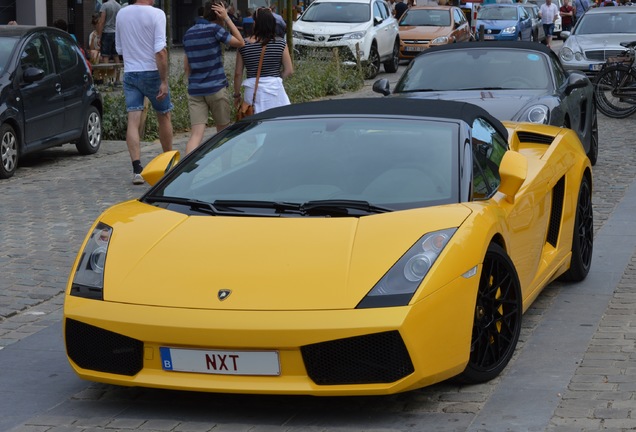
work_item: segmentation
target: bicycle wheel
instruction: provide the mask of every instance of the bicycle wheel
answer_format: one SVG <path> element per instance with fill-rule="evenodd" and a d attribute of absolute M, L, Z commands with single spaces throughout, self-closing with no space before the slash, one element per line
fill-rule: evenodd
<path fill-rule="evenodd" d="M 604 69 L 599 73 L 594 82 L 595 92 L 595 96 L 598 110 L 606 116 L 614 118 L 624 118 L 629 116 L 636 112 L 636 103 L 631 102 L 627 99 L 616 96 L 616 90 L 619 86 L 626 87 L 636 86 L 636 71 L 632 68 L 622 65 L 613 65 Z M 631 98 L 632 102 L 635 99 Z"/>

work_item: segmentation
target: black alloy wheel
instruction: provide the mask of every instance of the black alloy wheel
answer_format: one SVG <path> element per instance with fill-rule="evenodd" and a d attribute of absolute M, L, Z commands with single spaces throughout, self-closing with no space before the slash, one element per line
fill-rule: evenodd
<path fill-rule="evenodd" d="M 477 296 L 472 334 L 469 360 L 466 368 L 458 378 L 465 383 L 480 383 L 488 381 L 499 375 L 511 359 L 518 341 L 521 328 L 522 312 L 522 304 L 520 284 L 514 265 L 502 247 L 493 243 L 487 250 L 482 269 Z"/>
<path fill-rule="evenodd" d="M 572 244 L 572 256 L 570 266 L 567 272 L 560 277 L 561 280 L 576 282 L 583 280 L 589 272 L 591 265 L 593 249 L 593 237 L 594 233 L 591 183 L 588 177 L 584 174 L 580 187 L 577 204 Z"/>
<path fill-rule="evenodd" d="M 590 144 L 590 148 L 587 154 L 591 164 L 596 165 L 598 157 L 598 151 L 599 147 L 598 138 L 598 129 L 597 114 L 595 109 L 592 115 L 593 115 L 593 119 L 591 131 Z"/>
<path fill-rule="evenodd" d="M 400 47 L 399 42 L 397 39 L 394 44 L 393 50 L 390 59 L 384 62 L 384 68 L 385 72 L 390 73 L 394 73 L 398 71 L 399 65 L 399 53 Z"/>
<path fill-rule="evenodd" d="M 376 45 L 372 44 L 365 70 L 365 79 L 374 79 L 378 75 L 381 63 L 379 54 Z"/>

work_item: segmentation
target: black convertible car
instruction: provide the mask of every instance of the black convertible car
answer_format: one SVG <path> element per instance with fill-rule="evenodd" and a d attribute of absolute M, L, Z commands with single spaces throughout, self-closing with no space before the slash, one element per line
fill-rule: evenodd
<path fill-rule="evenodd" d="M 415 98 L 439 99 L 463 101 L 479 105 L 498 119 L 554 125 L 569 128 L 577 132 L 592 164 L 596 163 L 598 152 L 598 133 L 596 107 L 593 95 L 593 85 L 585 75 L 577 72 L 567 72 L 554 52 L 541 44 L 530 42 L 473 42 L 432 47 L 416 57 L 405 71 L 393 91 L 392 96 Z M 391 94 L 388 80 L 382 79 L 374 83 L 373 90 L 386 96 Z"/>

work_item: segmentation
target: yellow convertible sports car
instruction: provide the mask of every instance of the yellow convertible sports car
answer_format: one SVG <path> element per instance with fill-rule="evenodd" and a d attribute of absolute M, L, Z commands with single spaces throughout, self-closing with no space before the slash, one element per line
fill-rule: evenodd
<path fill-rule="evenodd" d="M 64 334 L 68 359 L 80 378 L 119 385 L 236 393 L 335 395 L 389 394 L 426 386 L 455 376 L 467 383 L 489 381 L 503 370 L 513 354 L 521 329 L 522 314 L 546 285 L 557 278 L 578 282 L 587 276 L 591 263 L 593 240 L 591 165 L 575 132 L 568 129 L 527 123 L 502 123 L 477 106 L 459 102 L 410 99 L 349 99 L 307 103 L 272 109 L 230 126 L 179 162 L 177 152 L 162 153 L 145 168 L 143 176 L 152 186 L 140 199 L 122 203 L 105 211 L 90 229 L 70 275 L 64 305 Z"/>

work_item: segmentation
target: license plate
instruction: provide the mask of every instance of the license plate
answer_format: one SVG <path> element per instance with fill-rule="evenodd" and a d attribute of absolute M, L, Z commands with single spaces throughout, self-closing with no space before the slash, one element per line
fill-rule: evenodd
<path fill-rule="evenodd" d="M 589 66 L 589 70 L 592 71 L 596 72 L 601 70 L 603 66 L 602 62 L 601 64 L 590 64 Z"/>
<path fill-rule="evenodd" d="M 484 35 L 484 40 L 494 40 L 495 38 L 495 36 L 493 35 Z"/>
<path fill-rule="evenodd" d="M 281 375 L 278 351 L 235 351 L 169 348 L 170 347 L 160 347 L 160 352 L 163 370 L 170 371 L 202 373 L 209 374 L 275 376 Z"/>
<path fill-rule="evenodd" d="M 426 47 L 412 46 L 406 46 L 405 49 L 405 51 L 423 51 L 425 48 Z"/>

